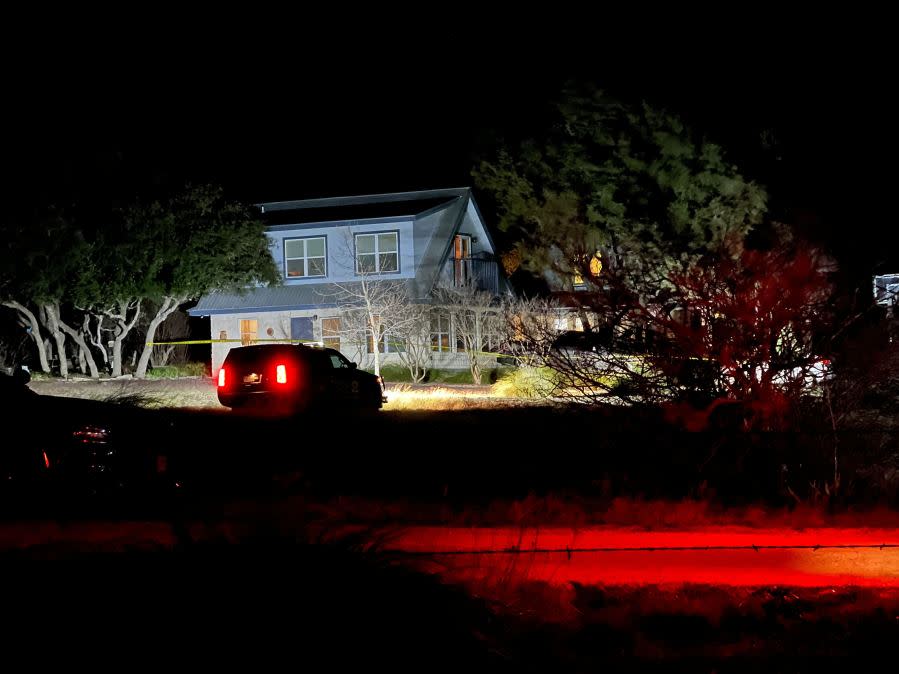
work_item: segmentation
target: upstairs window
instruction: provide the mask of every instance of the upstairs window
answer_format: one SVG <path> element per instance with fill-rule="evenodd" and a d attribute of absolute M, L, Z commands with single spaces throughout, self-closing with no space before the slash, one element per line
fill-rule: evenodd
<path fill-rule="evenodd" d="M 326 242 L 325 237 L 310 237 L 312 238 L 288 239 L 284 241 L 286 278 L 321 277 L 326 276 L 327 271 L 326 258 Z"/>
<path fill-rule="evenodd" d="M 382 232 L 384 233 L 360 234 L 355 235 L 356 269 L 356 274 L 371 274 L 394 273 L 399 271 L 398 244 L 398 237 L 397 232 Z"/>

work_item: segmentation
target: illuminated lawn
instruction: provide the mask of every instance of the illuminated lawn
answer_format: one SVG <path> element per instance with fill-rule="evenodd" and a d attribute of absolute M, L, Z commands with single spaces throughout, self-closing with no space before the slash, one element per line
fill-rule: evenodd
<path fill-rule="evenodd" d="M 138 380 L 128 379 L 95 381 L 84 379 L 44 379 L 33 381 L 28 386 L 41 395 L 70 397 L 106 401 L 130 402 L 148 408 L 197 409 L 215 409 L 226 411 L 217 400 L 215 383 L 210 377 L 191 377 L 176 379 L 156 379 Z M 527 400 L 498 395 L 488 386 L 478 387 L 430 385 L 426 386 L 413 386 L 406 384 L 388 385 L 388 403 L 384 406 L 385 411 L 405 411 L 491 409 L 547 404 L 540 401 Z"/>

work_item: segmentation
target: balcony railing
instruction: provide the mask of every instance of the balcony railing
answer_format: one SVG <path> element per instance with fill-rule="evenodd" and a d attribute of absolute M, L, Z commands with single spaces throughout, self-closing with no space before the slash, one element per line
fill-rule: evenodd
<path fill-rule="evenodd" d="M 500 277 L 499 266 L 496 260 L 491 257 L 481 256 L 483 257 L 455 258 L 450 258 L 449 262 L 452 268 L 453 284 L 457 287 L 465 287 L 474 286 L 477 290 L 489 292 L 494 295 L 500 295 Z"/>

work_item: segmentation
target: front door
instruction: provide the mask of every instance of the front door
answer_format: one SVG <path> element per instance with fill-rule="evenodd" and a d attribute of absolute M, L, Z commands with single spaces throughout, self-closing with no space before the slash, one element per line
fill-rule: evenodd
<path fill-rule="evenodd" d="M 311 317 L 300 317 L 298 318 L 291 318 L 291 339 L 294 340 L 313 341 L 313 326 Z"/>

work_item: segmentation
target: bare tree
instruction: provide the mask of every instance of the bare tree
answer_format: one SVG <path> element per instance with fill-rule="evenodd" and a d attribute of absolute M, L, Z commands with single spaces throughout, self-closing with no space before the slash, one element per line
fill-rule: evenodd
<path fill-rule="evenodd" d="M 457 341 L 464 349 L 474 384 L 480 385 L 482 381 L 482 372 L 484 365 L 496 356 L 490 353 L 492 340 L 498 342 L 502 324 L 500 307 L 491 293 L 479 290 L 473 284 L 462 286 L 441 286 L 436 289 L 434 297 L 435 305 L 447 311 L 450 315 Z"/>
<path fill-rule="evenodd" d="M 402 334 L 413 318 L 405 282 L 401 280 L 388 279 L 372 274 L 360 274 L 357 281 L 333 284 L 332 298 L 340 307 L 342 323 L 341 331 L 360 352 L 364 349 L 371 357 L 375 375 L 380 375 L 382 350 L 391 337 Z"/>
<path fill-rule="evenodd" d="M 396 340 L 416 318 L 408 293 L 406 281 L 380 271 L 379 261 L 370 262 L 357 260 L 352 233 L 347 233 L 344 242 L 344 264 L 351 266 L 354 280 L 350 282 L 334 282 L 330 291 L 319 291 L 339 306 L 341 314 L 341 332 L 359 352 L 360 360 L 369 354 L 375 375 L 380 375 L 382 351 L 391 339 Z"/>
<path fill-rule="evenodd" d="M 613 347 L 607 330 L 565 330 L 570 325 L 582 325 L 587 324 L 596 326 L 600 319 L 595 312 L 586 310 L 582 304 L 574 307 L 560 305 L 554 301 L 540 298 L 508 300 L 504 305 L 505 331 L 504 350 L 513 356 L 519 366 L 533 370 L 548 369 L 552 377 L 541 377 L 542 389 L 550 395 L 572 402 L 593 404 L 619 401 L 634 402 L 655 399 L 663 386 L 659 375 L 643 357 Z"/>
<path fill-rule="evenodd" d="M 425 304 L 409 304 L 405 319 L 393 328 L 392 336 L 403 342 L 403 348 L 397 350 L 398 358 L 408 370 L 414 383 L 419 383 L 425 380 L 430 369 L 432 361 L 430 339 L 431 312 L 429 306 Z"/>

